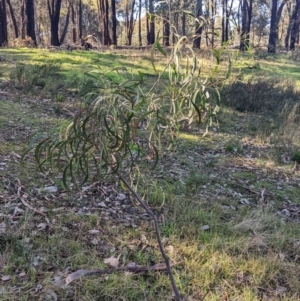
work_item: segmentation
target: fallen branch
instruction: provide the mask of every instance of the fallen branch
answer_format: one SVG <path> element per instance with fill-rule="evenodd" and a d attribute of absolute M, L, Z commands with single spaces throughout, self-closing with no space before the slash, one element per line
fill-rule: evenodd
<path fill-rule="evenodd" d="M 25 206 L 31 210 L 35 213 L 44 216 L 42 217 L 46 217 L 46 214 L 34 208 L 21 197 L 20 199 L 24 206 Z"/>
<path fill-rule="evenodd" d="M 242 185 L 238 183 L 234 183 L 234 185 L 242 188 L 249 191 L 254 194 L 260 195 L 261 197 L 262 192 L 256 191 L 252 189 L 249 187 Z M 267 192 L 266 193 L 265 189 L 263 194 L 269 196 L 273 196 L 272 194 Z"/>
<path fill-rule="evenodd" d="M 151 267 L 137 265 L 135 264 L 133 265 L 129 264 L 123 267 L 118 267 L 106 269 L 86 270 L 78 270 L 75 272 L 67 276 L 66 281 L 67 285 L 74 281 L 84 276 L 99 275 L 111 274 L 112 273 L 116 271 L 125 271 L 130 272 L 136 274 L 144 274 L 145 272 L 154 271 L 163 271 L 167 270 L 167 267 L 165 263 L 159 263 Z"/>

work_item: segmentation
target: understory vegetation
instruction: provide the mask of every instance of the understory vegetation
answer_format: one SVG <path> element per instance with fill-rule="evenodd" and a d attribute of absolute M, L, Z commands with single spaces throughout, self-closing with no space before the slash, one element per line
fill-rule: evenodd
<path fill-rule="evenodd" d="M 154 163 L 153 153 L 144 153 L 147 163 L 138 165 L 131 176 L 131 184 L 158 216 L 163 243 L 173 265 L 174 277 L 184 300 L 192 301 L 237 300 L 249 301 L 268 300 L 299 300 L 300 208 L 299 194 L 300 184 L 300 107 L 300 63 L 295 55 L 278 54 L 269 56 L 258 53 L 241 55 L 225 50 L 220 61 L 219 91 L 221 96 L 221 107 L 208 132 L 205 127 L 198 127 L 196 119 L 180 129 L 176 148 L 171 153 L 163 152 L 153 170 L 147 162 Z M 133 82 L 142 79 L 146 90 L 152 88 L 157 78 L 152 66 L 150 54 L 111 52 L 55 52 L 25 49 L 1 49 L 0 55 L 6 59 L 0 61 L 0 273 L 1 280 L 0 300 L 173 300 L 172 288 L 165 269 L 137 273 L 127 272 L 128 264 L 144 267 L 157 267 L 162 261 L 151 219 L 131 195 L 124 185 L 111 174 L 104 179 L 92 178 L 80 189 L 67 190 L 64 176 L 55 170 L 42 173 L 36 167 L 36 156 L 31 151 L 25 155 L 23 166 L 20 162 L 29 142 L 40 133 L 56 135 L 81 106 L 91 82 L 83 73 L 96 69 L 105 74 L 105 78 L 114 83 Z M 66 278 L 76 270 L 108 270 L 104 274 L 85 277 L 66 283 Z M 203 72 L 208 72 L 215 62 L 215 57 L 209 52 L 202 51 L 197 53 Z M 168 59 L 158 52 L 155 57 L 157 71 L 162 72 Z M 230 78 L 223 79 L 229 56 L 233 64 Z M 163 90 L 158 86 L 152 92 L 160 95 Z M 167 82 L 169 76 L 166 71 L 161 78 Z M 166 146 L 166 140 L 162 140 L 162 148 Z"/>

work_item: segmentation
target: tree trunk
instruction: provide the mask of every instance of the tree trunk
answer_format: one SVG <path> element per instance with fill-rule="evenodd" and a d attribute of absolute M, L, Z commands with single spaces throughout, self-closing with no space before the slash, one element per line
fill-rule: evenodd
<path fill-rule="evenodd" d="M 150 22 L 149 27 L 148 36 L 147 34 L 148 40 L 148 45 L 154 44 L 155 40 L 155 25 L 154 20 L 155 22 L 154 9 L 154 0 L 149 0 L 149 10 L 148 17 Z"/>
<path fill-rule="evenodd" d="M 35 15 L 36 19 L 35 24 L 36 22 L 36 39 L 37 45 L 40 45 L 41 43 L 41 39 L 40 35 L 41 31 L 41 8 L 40 1 L 38 1 L 36 5 Z"/>
<path fill-rule="evenodd" d="M 275 53 L 276 51 L 277 32 L 278 29 L 277 24 L 277 0 L 272 0 L 271 18 L 270 25 L 269 43 L 268 46 L 268 53 Z"/>
<path fill-rule="evenodd" d="M 73 8 L 73 5 L 71 4 L 69 4 L 67 13 L 66 18 L 66 19 L 64 27 L 60 40 L 60 44 L 63 44 L 64 42 L 64 40 L 68 30 L 69 21 L 70 17 L 71 5 Z"/>
<path fill-rule="evenodd" d="M 7 24 L 7 20 L 6 7 L 5 0 L 0 0 L 0 47 L 6 46 L 8 42 Z"/>
<path fill-rule="evenodd" d="M 140 48 L 142 45 L 142 37 L 141 22 L 141 16 L 142 4 L 141 0 L 139 0 L 139 14 L 138 21 L 139 19 L 138 24 L 138 30 L 139 44 Z"/>
<path fill-rule="evenodd" d="M 76 19 L 76 15 L 73 3 L 71 1 L 70 5 L 71 9 L 71 13 L 72 27 L 72 42 L 75 44 L 77 41 L 77 36 Z"/>
<path fill-rule="evenodd" d="M 279 7 L 277 12 L 276 15 L 276 27 L 277 25 L 276 34 L 276 43 L 278 39 L 278 30 L 279 30 L 278 28 L 279 24 L 283 9 L 288 0 L 283 0 Z"/>
<path fill-rule="evenodd" d="M 299 13 L 300 5 L 300 0 L 296 0 L 296 5 L 292 15 L 291 21 L 292 19 L 291 26 L 291 35 L 289 49 L 293 51 L 295 50 L 295 45 L 297 34 L 298 23 L 298 19 L 297 17 Z"/>
<path fill-rule="evenodd" d="M 99 9 L 99 15 L 100 25 L 100 31 L 102 39 L 102 45 L 111 45 L 111 41 L 109 33 L 109 13 L 108 0 L 99 0 L 98 5 Z"/>
<path fill-rule="evenodd" d="M 111 11 L 112 27 L 112 38 L 111 42 L 113 45 L 117 45 L 117 26 L 116 9 L 116 5 L 115 0 L 111 0 Z"/>
<path fill-rule="evenodd" d="M 132 42 L 132 36 L 134 28 L 134 12 L 135 0 L 132 0 L 131 14 L 130 15 L 129 21 L 127 27 L 128 25 L 127 32 L 127 45 L 131 46 Z"/>
<path fill-rule="evenodd" d="M 34 6 L 34 0 L 26 0 L 26 8 L 27 26 L 27 36 L 31 38 L 35 45 L 36 45 L 35 25 L 35 21 Z"/>
<path fill-rule="evenodd" d="M 186 17 L 185 13 L 183 13 L 182 18 L 182 35 L 185 36 L 186 34 Z"/>
<path fill-rule="evenodd" d="M 249 4 L 247 0 L 243 0 L 242 7 L 242 28 L 240 46 L 240 50 L 244 51 L 246 49 L 249 47 L 250 37 L 251 24 L 252 14 L 252 10 L 253 0 L 249 0 Z"/>
<path fill-rule="evenodd" d="M 216 7 L 216 0 L 211 0 L 211 34 L 212 32 L 211 37 L 211 47 L 214 48 L 214 40 L 215 36 L 214 38 L 215 30 L 215 23 Z"/>
<path fill-rule="evenodd" d="M 193 47 L 195 48 L 199 48 L 200 50 L 201 44 L 202 26 L 203 25 L 198 22 L 196 22 L 196 32 L 195 30 L 196 37 L 193 42 Z M 202 0 L 197 0 L 197 11 L 196 16 L 199 21 L 201 19 L 199 18 L 203 15 L 202 4 Z"/>
<path fill-rule="evenodd" d="M 300 13 L 297 17 L 297 33 L 296 42 L 299 46 L 299 41 L 300 35 L 299 37 L 300 23 Z"/>
<path fill-rule="evenodd" d="M 148 0 L 145 0 L 146 17 L 146 31 L 147 45 L 150 45 L 149 36 L 150 29 L 149 20 L 149 11 Z"/>
<path fill-rule="evenodd" d="M 290 18 L 285 38 L 285 46 L 286 50 L 289 50 L 290 39 L 291 29 L 291 18 L 292 20 L 291 15 L 291 2 L 288 2 L 287 9 L 289 13 Z"/>
<path fill-rule="evenodd" d="M 82 2 L 83 1 L 79 0 L 77 13 L 77 27 L 78 39 L 81 40 L 82 40 Z"/>
<path fill-rule="evenodd" d="M 239 1 L 239 2 L 237 14 L 237 20 L 236 25 L 237 23 L 237 32 L 240 37 L 241 35 L 241 21 L 240 19 L 242 7 L 242 0 Z"/>
<path fill-rule="evenodd" d="M 106 26 L 105 31 L 106 41 L 107 41 L 106 45 L 111 45 L 111 41 L 109 27 L 109 5 L 108 0 L 105 0 L 105 12 Z"/>
<path fill-rule="evenodd" d="M 179 26 L 179 14 L 178 12 L 174 12 L 173 15 L 173 21 L 174 22 L 170 23 L 170 37 L 173 45 L 176 44 L 177 40 L 176 42 L 176 35 L 174 33 L 174 29 L 172 28 L 175 28 L 175 32 L 178 32 Z M 171 17 L 170 20 L 172 21 Z"/>
<path fill-rule="evenodd" d="M 232 13 L 233 1 L 234 0 L 232 0 L 229 9 L 228 6 L 228 0 L 226 0 L 226 13 L 225 30 L 225 41 L 226 43 L 229 39 L 229 19 Z"/>
<path fill-rule="evenodd" d="M 11 4 L 10 0 L 6 0 L 6 2 L 8 5 L 10 14 L 12 21 L 15 34 L 15 38 L 18 38 L 19 34 L 19 32 L 17 23 L 14 12 L 13 8 Z"/>
<path fill-rule="evenodd" d="M 221 39 L 222 45 L 225 41 L 225 36 L 226 18 L 227 2 L 226 0 L 222 0 L 222 35 Z"/>
<path fill-rule="evenodd" d="M 51 2 L 50 4 L 50 0 L 47 0 L 48 11 L 50 19 L 51 37 L 51 45 L 55 46 L 59 46 L 60 45 L 58 33 L 59 31 L 59 26 L 60 12 L 62 0 L 51 0 Z"/>
<path fill-rule="evenodd" d="M 167 16 L 163 18 L 163 45 L 166 46 L 170 46 L 170 28 L 169 17 L 167 14 Z"/>
<path fill-rule="evenodd" d="M 21 21 L 20 19 L 21 27 L 21 39 L 25 39 L 26 36 L 25 31 L 25 0 L 21 0 L 20 15 Z"/>
<path fill-rule="evenodd" d="M 253 0 L 249 0 L 249 3 L 247 2 L 248 3 L 247 12 L 248 13 L 247 18 L 247 26 L 246 28 L 248 36 L 248 47 L 249 45 L 249 41 L 250 37 L 249 37 L 251 29 L 252 13 L 253 4 Z"/>

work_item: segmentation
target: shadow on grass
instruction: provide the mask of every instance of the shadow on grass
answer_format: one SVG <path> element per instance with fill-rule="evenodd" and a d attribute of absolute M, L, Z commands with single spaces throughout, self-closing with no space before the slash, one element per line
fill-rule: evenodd
<path fill-rule="evenodd" d="M 225 105 L 232 107 L 241 112 L 280 112 L 287 103 L 296 103 L 300 98 L 300 91 L 296 90 L 294 80 L 284 80 L 280 79 L 266 80 L 259 78 L 254 78 L 245 82 L 237 81 L 224 87 L 221 91 L 221 97 Z"/>

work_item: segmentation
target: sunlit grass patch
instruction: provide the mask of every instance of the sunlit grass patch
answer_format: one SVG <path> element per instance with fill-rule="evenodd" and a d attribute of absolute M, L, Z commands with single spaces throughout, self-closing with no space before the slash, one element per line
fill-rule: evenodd
<path fill-rule="evenodd" d="M 199 139 L 199 135 L 195 135 L 184 133 L 180 133 L 179 138 L 193 142 L 195 142 L 199 141 L 200 137 Z"/>

